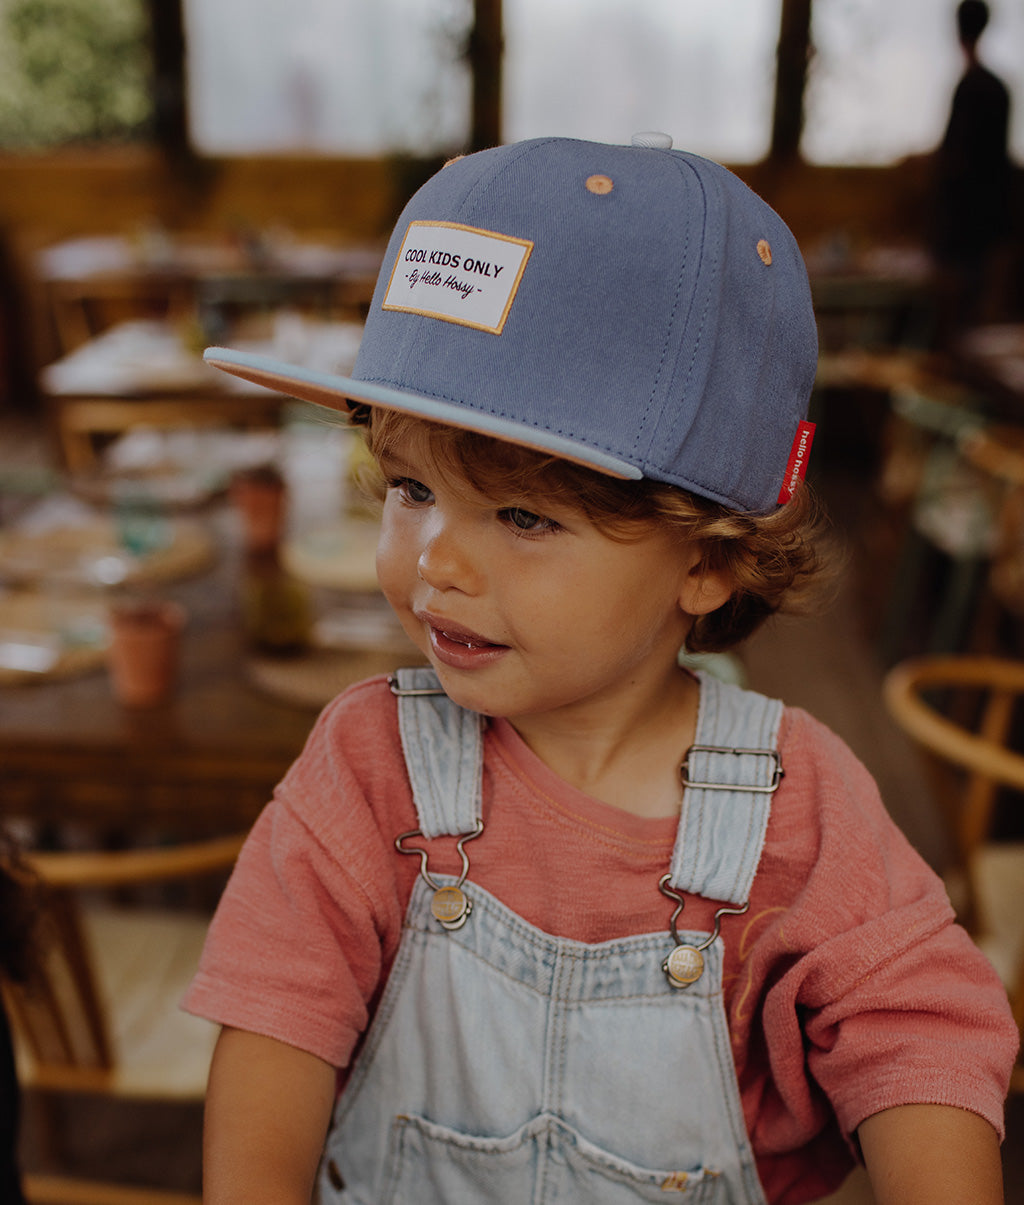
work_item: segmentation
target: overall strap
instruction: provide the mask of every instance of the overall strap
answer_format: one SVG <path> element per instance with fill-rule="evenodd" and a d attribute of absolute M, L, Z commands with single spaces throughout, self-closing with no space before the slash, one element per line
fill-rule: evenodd
<path fill-rule="evenodd" d="M 696 740 L 683 764 L 684 798 L 670 869 L 670 885 L 678 890 L 736 904 L 746 904 L 762 851 L 773 796 L 783 772 L 776 745 L 783 704 L 699 672 L 700 694 Z M 443 692 L 432 668 L 398 669 L 391 682 L 397 699 L 400 735 L 421 831 L 427 839 L 471 833 L 481 816 L 482 718 L 452 702 Z"/>
<path fill-rule="evenodd" d="M 683 765 L 684 794 L 678 831 L 670 869 L 670 884 L 678 890 L 739 905 L 746 904 L 762 852 L 773 795 L 783 774 L 777 747 L 782 703 L 699 672 L 700 694 L 696 739 Z"/>
<path fill-rule="evenodd" d="M 391 688 L 397 699 L 400 736 L 421 832 L 428 839 L 465 834 L 474 830 L 481 812 L 482 750 L 482 719 L 478 714 L 461 708 L 445 695 L 433 670 L 427 667 L 398 670 L 391 680 Z"/>

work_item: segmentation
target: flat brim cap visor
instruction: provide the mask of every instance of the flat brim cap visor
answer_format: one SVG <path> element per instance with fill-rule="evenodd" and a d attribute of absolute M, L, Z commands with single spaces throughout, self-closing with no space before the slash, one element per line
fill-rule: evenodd
<path fill-rule="evenodd" d="M 386 253 L 351 377 L 307 371 L 269 358 L 210 348 L 207 361 L 247 379 L 323 405 L 344 408 L 350 400 L 387 406 L 539 448 L 619 476 L 666 481 L 743 511 L 766 512 L 775 506 L 796 430 L 806 411 L 818 353 L 806 272 L 791 233 L 769 207 L 729 172 L 706 159 L 671 150 L 546 139 L 481 152 L 449 164 L 418 191 L 402 214 Z M 425 271 L 436 272 L 422 250 L 436 231 L 439 238 L 508 239 L 516 261 L 500 279 L 499 316 L 479 320 L 475 294 L 464 307 L 456 288 L 491 289 L 483 256 L 431 277 L 447 308 L 443 316 L 421 309 Z"/>

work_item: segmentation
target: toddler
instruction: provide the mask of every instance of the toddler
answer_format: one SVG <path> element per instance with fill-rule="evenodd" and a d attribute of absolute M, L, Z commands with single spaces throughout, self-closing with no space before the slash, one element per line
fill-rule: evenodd
<path fill-rule="evenodd" d="M 687 667 L 678 654 L 727 651 L 811 584 L 818 567 L 814 509 L 801 482 L 813 433 L 805 415 L 816 366 L 815 320 L 800 252 L 784 223 L 733 174 L 649 134 L 625 148 L 551 137 L 453 160 L 410 200 L 389 245 L 352 377 L 339 377 L 221 348 L 206 353 L 218 368 L 350 414 L 365 430 L 385 494 L 378 559 L 380 586 L 427 665 L 357 684 L 329 705 L 253 831 L 221 903 L 185 1006 L 223 1025 L 207 1096 L 205 1182 L 209 1202 L 600 1205 L 664 1200 L 795 1205 L 830 1193 L 862 1157 L 879 1202 L 1001 1201 L 998 1140 L 1017 1036 L 1000 983 L 953 917 L 941 885 L 888 818 L 871 778 L 840 740 L 807 714 Z"/>

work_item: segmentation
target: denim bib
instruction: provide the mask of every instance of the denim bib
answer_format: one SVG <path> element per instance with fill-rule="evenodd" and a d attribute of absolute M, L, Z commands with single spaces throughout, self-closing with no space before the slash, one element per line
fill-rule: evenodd
<path fill-rule="evenodd" d="M 722 995 L 723 945 L 717 934 L 672 929 L 593 945 L 553 936 L 535 928 L 469 879 L 430 875 L 425 862 L 410 901 L 400 947 L 382 999 L 337 1106 L 317 1185 L 321 1205 L 622 1205 L 682 1198 L 703 1205 L 765 1205 L 742 1113 Z M 775 749 L 782 704 L 701 674 L 697 736 L 683 769 L 686 786 L 675 847 L 662 889 L 703 894 L 735 912 L 745 905 L 762 850 L 772 794 L 782 773 Z M 431 670 L 399 670 L 396 687 L 401 735 L 423 839 L 476 833 L 480 816 L 481 718 L 458 708 L 442 694 Z M 697 973 L 675 972 L 675 954 Z"/>

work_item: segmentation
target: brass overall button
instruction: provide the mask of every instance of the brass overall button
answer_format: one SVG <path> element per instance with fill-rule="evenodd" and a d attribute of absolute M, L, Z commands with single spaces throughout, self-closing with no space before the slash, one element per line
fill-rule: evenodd
<path fill-rule="evenodd" d="M 696 982 L 702 975 L 704 968 L 704 959 L 701 951 L 690 945 L 677 945 L 666 958 L 663 968 L 673 986 L 684 987 Z"/>
<path fill-rule="evenodd" d="M 457 886 L 446 886 L 438 889 L 434 894 L 431 901 L 431 911 L 434 918 L 447 928 L 456 928 L 465 920 L 469 911 L 469 902 L 464 892 Z"/>

